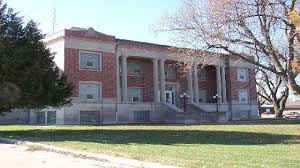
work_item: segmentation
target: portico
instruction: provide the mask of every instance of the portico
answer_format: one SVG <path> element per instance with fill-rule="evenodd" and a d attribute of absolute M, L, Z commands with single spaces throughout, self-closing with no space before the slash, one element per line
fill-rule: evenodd
<path fill-rule="evenodd" d="M 119 88 L 117 88 L 118 95 L 118 99 L 120 103 L 129 103 L 128 100 L 128 59 L 132 60 L 133 58 L 137 60 L 142 59 L 146 59 L 150 61 L 151 60 L 152 65 L 152 83 L 153 91 L 152 95 L 154 103 L 166 103 L 170 104 L 170 98 L 175 106 L 177 98 L 178 100 L 179 93 L 175 94 L 180 91 L 175 87 L 174 89 L 166 89 L 167 85 L 166 72 L 166 63 L 167 59 L 162 58 L 158 58 L 136 57 L 131 57 L 124 55 L 119 55 L 117 59 L 117 68 L 121 67 L 121 71 L 117 71 L 117 80 Z M 186 80 L 187 86 L 181 86 L 182 82 L 178 79 L 174 82 L 178 84 L 181 92 L 187 92 L 190 98 L 190 103 L 199 104 L 208 103 L 210 102 L 199 102 L 200 97 L 199 92 L 201 87 L 201 83 L 199 79 L 200 65 L 195 63 L 191 68 L 187 70 L 186 76 L 184 80 Z M 218 65 L 209 65 L 215 68 L 215 77 L 216 81 L 212 81 L 216 83 L 216 90 L 219 97 L 219 103 L 226 104 L 227 102 L 226 74 L 226 70 L 225 66 L 219 63 Z M 151 74 L 143 74 L 146 75 L 151 75 Z"/>

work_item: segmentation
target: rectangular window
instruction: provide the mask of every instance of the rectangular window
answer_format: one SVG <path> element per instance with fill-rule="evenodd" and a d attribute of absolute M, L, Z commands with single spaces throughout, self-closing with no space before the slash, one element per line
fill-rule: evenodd
<path fill-rule="evenodd" d="M 207 101 L 207 94 L 206 90 L 199 90 L 199 102 L 202 103 L 206 103 Z"/>
<path fill-rule="evenodd" d="M 100 53 L 92 52 L 80 51 L 80 69 L 96 70 L 100 70 L 101 68 L 101 55 Z"/>
<path fill-rule="evenodd" d="M 248 80 L 248 74 L 247 76 L 248 72 L 248 69 L 246 68 L 239 68 L 237 71 L 237 76 L 238 80 L 237 78 L 238 81 L 243 81 L 244 82 Z"/>
<path fill-rule="evenodd" d="M 142 74 L 142 62 L 135 60 L 128 60 L 128 74 L 131 75 L 137 76 Z"/>
<path fill-rule="evenodd" d="M 97 124 L 97 121 L 99 116 L 97 114 L 100 112 L 96 111 L 80 111 L 80 124 L 83 125 L 93 125 Z"/>
<path fill-rule="evenodd" d="M 131 102 L 142 102 L 142 89 L 140 88 L 128 88 L 128 101 Z"/>
<path fill-rule="evenodd" d="M 240 90 L 239 93 L 239 103 L 242 104 L 247 104 L 248 102 L 248 92 L 245 90 Z"/>
<path fill-rule="evenodd" d="M 176 71 L 177 73 L 176 65 L 172 64 L 165 64 L 165 72 L 166 78 L 171 79 L 176 79 Z"/>
<path fill-rule="evenodd" d="M 202 70 L 197 72 L 198 78 L 198 80 L 203 81 L 207 80 L 206 79 L 206 71 Z"/>
<path fill-rule="evenodd" d="M 83 102 L 99 102 L 100 98 L 100 90 L 101 92 L 100 84 L 86 83 L 81 83 L 80 86 L 80 101 Z"/>
<path fill-rule="evenodd" d="M 134 111 L 134 118 L 136 122 L 146 122 L 150 121 L 150 111 Z"/>

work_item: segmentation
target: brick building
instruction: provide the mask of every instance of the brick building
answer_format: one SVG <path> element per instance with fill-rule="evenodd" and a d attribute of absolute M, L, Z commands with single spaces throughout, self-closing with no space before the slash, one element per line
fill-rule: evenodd
<path fill-rule="evenodd" d="M 72 105 L 66 106 L 59 109 L 46 109 L 41 112 L 31 113 L 31 123 L 36 123 L 53 121 L 57 124 L 84 124 L 88 123 L 99 124 L 149 122 L 207 122 L 212 121 L 225 122 L 229 120 L 241 120 L 256 119 L 258 116 L 254 67 L 238 59 L 223 57 L 210 56 L 210 60 L 208 65 L 200 69 L 201 62 L 197 63 L 187 72 L 180 71 L 173 63 L 178 61 L 178 55 L 169 52 L 169 46 L 119 39 L 113 36 L 98 32 L 93 29 L 71 28 L 46 37 L 45 43 L 56 56 L 55 61 L 59 68 L 67 73 L 69 81 L 73 83 L 74 88 Z M 185 109 L 182 96 L 186 92 L 188 97 Z M 219 95 L 218 104 L 214 95 Z"/>

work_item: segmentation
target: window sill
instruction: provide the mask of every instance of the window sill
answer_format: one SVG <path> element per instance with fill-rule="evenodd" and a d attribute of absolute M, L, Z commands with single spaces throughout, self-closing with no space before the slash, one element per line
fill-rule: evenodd
<path fill-rule="evenodd" d="M 84 68 L 86 69 L 81 68 L 78 70 L 83 71 L 90 71 L 99 72 L 103 70 L 100 69 L 94 69 Z"/>
<path fill-rule="evenodd" d="M 248 80 L 236 80 L 239 82 L 248 82 Z"/>
<path fill-rule="evenodd" d="M 139 74 L 129 74 L 126 76 L 133 77 L 139 77 L 143 75 Z"/>
<path fill-rule="evenodd" d="M 85 104 L 96 104 L 100 102 L 97 100 L 86 100 L 84 101 L 80 101 L 80 103 Z"/>

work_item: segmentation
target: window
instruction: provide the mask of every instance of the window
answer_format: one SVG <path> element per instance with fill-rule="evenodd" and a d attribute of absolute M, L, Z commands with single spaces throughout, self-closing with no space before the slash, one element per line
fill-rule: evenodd
<path fill-rule="evenodd" d="M 80 111 L 80 124 L 83 125 L 93 125 L 97 124 L 97 121 L 99 117 L 97 114 L 99 112 L 95 111 Z"/>
<path fill-rule="evenodd" d="M 140 122 L 145 122 L 150 121 L 150 111 L 134 111 L 134 117 L 135 121 Z"/>
<path fill-rule="evenodd" d="M 247 75 L 248 77 L 247 73 L 248 75 L 248 69 L 244 68 L 239 68 L 237 72 L 237 76 L 238 74 L 237 78 L 239 78 L 236 80 L 241 81 L 245 81 L 243 82 L 247 81 Z"/>
<path fill-rule="evenodd" d="M 203 71 L 199 71 L 197 72 L 198 78 L 198 80 L 205 81 L 206 79 L 206 71 L 202 70 Z"/>
<path fill-rule="evenodd" d="M 85 83 L 81 83 L 80 86 L 80 101 L 83 102 L 98 102 L 100 98 L 100 84 L 93 84 Z"/>
<path fill-rule="evenodd" d="M 80 51 L 80 69 L 85 69 L 96 70 L 100 70 L 101 68 L 101 58 L 100 53 L 90 52 Z"/>
<path fill-rule="evenodd" d="M 170 64 L 165 64 L 165 72 L 166 78 L 172 79 L 176 79 L 176 74 L 177 70 L 176 69 L 176 65 Z"/>
<path fill-rule="evenodd" d="M 239 103 L 242 104 L 247 104 L 248 102 L 248 92 L 245 90 L 240 90 L 239 93 Z"/>
<path fill-rule="evenodd" d="M 207 94 L 206 90 L 199 90 L 199 102 L 202 103 L 206 103 L 207 101 Z"/>
<path fill-rule="evenodd" d="M 128 74 L 130 75 L 134 75 L 136 76 L 141 75 L 142 71 L 142 63 L 140 61 L 130 60 L 128 62 Z"/>
<path fill-rule="evenodd" d="M 140 88 L 128 88 L 128 98 L 129 102 L 142 102 L 142 89 Z"/>

